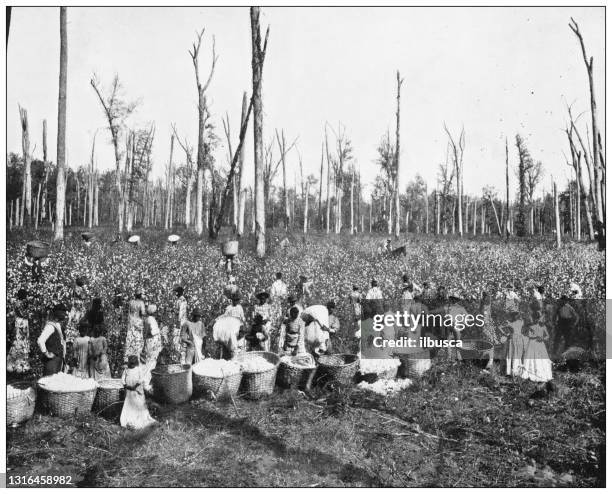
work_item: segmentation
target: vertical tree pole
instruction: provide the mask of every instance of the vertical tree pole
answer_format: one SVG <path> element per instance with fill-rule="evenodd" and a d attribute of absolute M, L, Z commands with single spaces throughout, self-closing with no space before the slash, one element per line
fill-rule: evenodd
<path fill-rule="evenodd" d="M 63 234 L 65 203 L 65 151 L 66 129 L 66 110 L 67 88 L 67 7 L 60 7 L 60 60 L 59 83 L 58 108 L 57 151 L 57 168 L 56 191 L 56 211 L 54 240 L 63 240 Z"/>
<path fill-rule="evenodd" d="M 32 216 L 31 167 L 30 141 L 29 138 L 29 128 L 26 108 L 19 107 L 20 119 L 22 131 L 22 147 L 24 163 L 22 193 L 22 205 L 20 222 L 22 227 L 23 225 L 29 226 L 31 224 Z"/>
<path fill-rule="evenodd" d="M 558 249 L 561 248 L 561 228 L 560 224 L 559 205 L 558 195 L 556 182 L 553 182 L 553 189 L 554 211 L 555 217 L 556 239 L 556 246 Z"/>
<path fill-rule="evenodd" d="M 257 257 L 265 257 L 266 248 L 265 239 L 265 204 L 263 148 L 263 119 L 262 96 L 262 74 L 269 33 L 269 26 L 266 32 L 264 43 L 262 44 L 259 19 L 260 13 L 259 7 L 250 7 L 250 11 L 252 42 L 252 73 L 253 95 L 254 132 L 255 184 L 255 228 Z"/>
<path fill-rule="evenodd" d="M 404 81 L 400 77 L 399 69 L 396 73 L 397 85 L 397 100 L 396 123 L 396 146 L 395 161 L 396 166 L 395 189 L 395 237 L 399 239 L 400 233 L 400 205 L 399 182 L 400 158 L 400 99 L 401 85 Z"/>
<path fill-rule="evenodd" d="M 170 155 L 169 160 L 167 178 L 166 210 L 165 221 L 165 230 L 171 229 L 171 204 L 172 198 L 173 172 L 172 165 L 174 142 L 174 134 L 172 134 L 171 137 Z"/>
<path fill-rule="evenodd" d="M 331 162 L 329 151 L 327 133 L 327 127 L 325 130 L 325 144 L 326 152 L 327 168 L 326 191 L 326 234 L 329 235 L 330 231 L 330 209 L 331 205 L 330 200 L 330 160 Z M 371 213 L 370 215 L 370 225 L 371 223 Z M 371 224 L 370 229 L 371 231 Z"/>
<path fill-rule="evenodd" d="M 321 153 L 320 174 L 319 187 L 318 210 L 318 214 L 319 228 L 322 229 L 323 222 L 322 211 L 322 196 L 323 178 L 324 154 L 324 144 L 322 143 Z"/>

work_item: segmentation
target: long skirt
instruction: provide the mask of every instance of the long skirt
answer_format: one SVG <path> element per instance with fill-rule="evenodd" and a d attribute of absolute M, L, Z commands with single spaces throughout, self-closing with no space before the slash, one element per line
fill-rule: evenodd
<path fill-rule="evenodd" d="M 537 382 L 546 382 L 553 379 L 552 372 L 552 364 L 549 358 L 544 342 L 540 342 L 534 339 L 530 339 L 525 350 L 523 362 L 523 371 L 522 378 Z"/>
<path fill-rule="evenodd" d="M 156 422 L 150 415 L 146 405 L 145 396 L 142 387 L 139 387 L 137 391 L 127 390 L 120 418 L 120 423 L 122 427 L 133 429 L 141 429 L 151 425 Z"/>
<path fill-rule="evenodd" d="M 520 334 L 515 334 L 510 337 L 507 342 L 506 353 L 506 375 L 513 376 L 521 376 L 523 372 L 523 356 L 525 348 L 525 337 Z"/>
<path fill-rule="evenodd" d="M 15 321 L 15 338 L 7 355 L 6 368 L 7 372 L 21 373 L 25 373 L 30 370 L 29 357 L 30 348 L 29 333 L 29 327 L 28 320 L 23 318 L 17 317 Z"/>
<path fill-rule="evenodd" d="M 95 356 L 90 357 L 89 366 L 89 376 L 97 381 L 109 378 L 111 378 L 111 373 L 108 361 L 107 353 L 102 353 L 102 354 Z"/>
<path fill-rule="evenodd" d="M 162 349 L 161 336 L 157 335 L 146 339 L 140 358 L 140 362 L 144 369 L 144 387 L 147 392 L 151 390 L 151 382 L 152 376 L 151 372 L 156 366 L 158 357 Z"/>

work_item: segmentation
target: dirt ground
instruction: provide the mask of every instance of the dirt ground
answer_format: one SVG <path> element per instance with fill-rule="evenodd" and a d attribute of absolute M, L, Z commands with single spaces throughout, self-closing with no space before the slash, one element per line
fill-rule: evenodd
<path fill-rule="evenodd" d="M 7 430 L 8 475 L 71 475 L 76 486 L 115 487 L 170 487 L 174 486 L 231 487 L 309 486 L 396 487 L 435 486 L 453 487 L 570 486 L 605 486 L 605 363 L 590 366 L 575 374 L 556 368 L 554 389 L 546 389 L 528 382 L 500 377 L 495 369 L 488 374 L 472 364 L 440 361 L 409 389 L 385 399 L 353 388 L 318 390 L 313 398 L 294 390 L 278 391 L 270 398 L 254 402 L 237 398 L 236 405 L 197 399 L 180 406 L 161 406 L 149 400 L 149 408 L 159 424 L 141 432 L 123 430 L 118 424 L 120 405 L 103 419 L 92 414 L 66 420 L 37 414 L 27 424 Z"/>

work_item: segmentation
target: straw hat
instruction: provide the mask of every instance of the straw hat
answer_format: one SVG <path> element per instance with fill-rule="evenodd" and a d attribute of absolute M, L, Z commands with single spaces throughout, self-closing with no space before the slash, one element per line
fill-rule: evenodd
<path fill-rule="evenodd" d="M 169 243 L 173 244 L 179 241 L 180 239 L 181 238 L 177 235 L 174 234 L 169 236 L 168 237 L 167 239 Z"/>
<path fill-rule="evenodd" d="M 140 242 L 140 236 L 138 235 L 134 235 L 130 237 L 129 237 L 127 241 L 130 243 L 135 244 L 141 243 Z"/>

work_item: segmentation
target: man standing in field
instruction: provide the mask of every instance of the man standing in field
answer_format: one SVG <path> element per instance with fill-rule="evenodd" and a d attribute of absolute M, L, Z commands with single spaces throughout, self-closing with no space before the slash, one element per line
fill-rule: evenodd
<path fill-rule="evenodd" d="M 66 350 L 66 345 L 61 327 L 61 323 L 67 319 L 67 312 L 66 307 L 62 304 L 58 304 L 53 309 L 37 341 L 39 347 L 43 355 L 43 367 L 44 365 L 43 375 L 46 376 L 61 372 L 64 362 Z"/>

